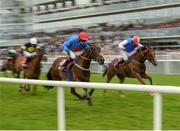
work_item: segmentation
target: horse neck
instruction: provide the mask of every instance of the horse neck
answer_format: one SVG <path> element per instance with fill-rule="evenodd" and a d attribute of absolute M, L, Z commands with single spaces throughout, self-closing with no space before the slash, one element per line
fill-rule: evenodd
<path fill-rule="evenodd" d="M 39 67 L 40 65 L 40 61 L 41 59 L 39 54 L 38 53 L 35 57 L 34 55 L 34 59 L 33 57 L 31 61 L 29 64 L 32 64 L 32 68 L 36 68 L 35 69 Z"/>
<path fill-rule="evenodd" d="M 132 60 L 133 59 L 139 62 L 140 63 L 144 63 L 146 61 L 146 57 L 144 56 L 144 52 L 139 50 L 140 51 L 136 52 L 136 54 L 132 56 Z"/>
<path fill-rule="evenodd" d="M 76 63 L 77 64 L 86 69 L 89 69 L 90 67 L 91 60 L 88 56 L 88 55 L 83 54 L 81 55 L 77 58 Z"/>

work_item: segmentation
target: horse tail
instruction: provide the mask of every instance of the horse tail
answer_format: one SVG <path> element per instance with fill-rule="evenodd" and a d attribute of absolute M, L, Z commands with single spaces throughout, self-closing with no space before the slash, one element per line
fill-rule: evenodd
<path fill-rule="evenodd" d="M 48 75 L 46 75 L 48 80 L 53 80 L 51 73 L 52 68 L 50 68 L 47 74 Z M 53 88 L 53 86 L 45 85 L 44 88 L 48 90 L 52 88 Z"/>
<path fill-rule="evenodd" d="M 103 77 L 107 74 L 108 66 L 107 65 L 103 65 L 104 69 L 103 68 L 104 73 L 103 71 Z"/>
<path fill-rule="evenodd" d="M 54 80 L 52 79 L 51 70 L 53 68 L 50 68 L 47 74 L 48 81 L 49 80 Z"/>

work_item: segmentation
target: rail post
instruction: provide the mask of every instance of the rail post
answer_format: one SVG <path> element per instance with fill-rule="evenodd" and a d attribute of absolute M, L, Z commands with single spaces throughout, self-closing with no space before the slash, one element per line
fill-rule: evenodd
<path fill-rule="evenodd" d="M 58 87 L 57 90 L 57 116 L 58 114 L 57 122 L 58 130 L 64 131 L 65 129 L 65 104 L 64 100 L 65 102 L 64 95 L 64 88 L 62 87 Z"/>

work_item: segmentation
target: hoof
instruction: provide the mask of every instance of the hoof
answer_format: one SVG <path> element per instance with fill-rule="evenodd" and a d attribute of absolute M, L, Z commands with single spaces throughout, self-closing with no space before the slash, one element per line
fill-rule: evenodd
<path fill-rule="evenodd" d="M 22 88 L 20 86 L 18 90 L 20 91 L 18 92 L 22 92 Z"/>
<path fill-rule="evenodd" d="M 90 101 L 88 101 L 88 106 L 93 106 L 92 102 Z"/>

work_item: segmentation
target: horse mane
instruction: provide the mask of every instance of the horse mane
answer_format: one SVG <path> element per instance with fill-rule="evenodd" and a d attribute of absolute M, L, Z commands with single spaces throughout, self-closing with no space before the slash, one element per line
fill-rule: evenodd
<path fill-rule="evenodd" d="M 80 55 L 82 55 L 88 52 L 89 53 L 93 52 L 91 53 L 94 54 L 97 52 L 98 52 L 99 48 L 94 44 L 91 44 L 90 47 L 84 49 L 83 53 Z"/>
<path fill-rule="evenodd" d="M 144 46 L 140 48 L 136 51 L 138 52 L 143 51 L 149 48 L 148 46 Z"/>

